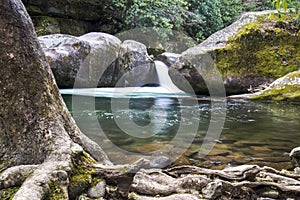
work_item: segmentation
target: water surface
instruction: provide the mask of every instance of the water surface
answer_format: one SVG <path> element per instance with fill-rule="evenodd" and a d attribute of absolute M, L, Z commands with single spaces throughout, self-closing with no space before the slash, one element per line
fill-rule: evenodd
<path fill-rule="evenodd" d="M 178 133 L 180 125 L 184 124 L 185 129 L 190 131 L 189 127 L 194 127 L 198 121 L 196 134 L 192 144 L 174 164 L 178 165 L 183 164 L 190 164 L 214 169 L 243 164 L 254 164 L 271 166 L 280 169 L 284 168 L 287 169 L 291 167 L 287 154 L 291 149 L 300 145 L 300 105 L 274 102 L 259 102 L 240 100 L 231 100 L 227 102 L 227 111 L 225 124 L 221 135 L 213 149 L 206 157 L 200 157 L 198 152 L 203 142 L 203 139 L 206 133 L 212 112 L 218 112 L 218 110 L 212 110 L 210 101 L 206 98 L 190 99 L 184 96 L 177 98 L 167 95 L 158 97 L 157 95 L 148 95 L 138 98 L 134 98 L 134 96 L 117 97 L 113 98 L 114 103 L 121 105 L 127 105 L 128 109 L 119 109 L 112 111 L 111 106 L 111 100 L 113 99 L 102 96 L 96 98 L 94 97 L 83 96 L 79 97 L 81 102 L 79 110 L 72 108 L 72 95 L 63 95 L 65 101 L 75 120 L 83 132 L 103 147 L 113 161 L 117 163 L 125 163 L 135 161 L 135 153 L 142 153 L 146 156 L 157 150 L 161 149 L 173 139 Z M 116 123 L 116 119 L 127 122 L 129 127 L 132 125 L 128 122 L 133 122 L 142 127 L 151 124 L 147 130 L 143 132 L 137 132 L 132 135 L 128 134 L 118 127 Z M 186 133 L 180 133 L 182 136 L 182 142 L 174 143 L 168 153 L 171 154 L 184 148 L 184 141 L 189 142 L 194 135 L 190 132 L 186 130 Z M 111 141 L 116 146 L 127 152 L 132 152 L 133 155 L 127 154 L 120 154 L 119 151 L 110 145 Z M 142 137 L 133 137 L 138 133 Z"/>

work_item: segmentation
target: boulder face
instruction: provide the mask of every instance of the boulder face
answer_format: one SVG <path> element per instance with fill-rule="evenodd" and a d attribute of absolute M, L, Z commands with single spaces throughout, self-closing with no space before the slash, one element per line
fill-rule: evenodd
<path fill-rule="evenodd" d="M 38 38 L 44 51 L 47 59 L 50 65 L 55 78 L 58 85 L 63 88 L 73 86 L 76 75 L 82 62 L 90 52 L 91 50 L 90 44 L 88 42 L 81 40 L 76 37 L 68 35 L 57 34 L 53 35 L 42 36 Z"/>
<path fill-rule="evenodd" d="M 119 70 L 117 86 L 122 87 L 127 87 L 151 85 L 157 85 L 158 81 L 156 69 L 154 64 L 152 60 L 148 55 L 146 46 L 144 44 L 131 40 L 125 40 L 121 45 L 119 53 L 119 58 L 117 63 L 117 67 Z"/>
<path fill-rule="evenodd" d="M 300 45 L 297 41 L 297 37 L 294 33 L 275 26 L 275 22 L 267 22 L 269 14 L 275 11 L 263 11 L 261 12 L 252 12 L 244 14 L 240 19 L 228 27 L 212 35 L 202 43 L 183 52 L 177 60 L 171 67 L 169 73 L 176 85 L 180 88 L 181 78 L 178 78 L 178 72 L 185 79 L 189 81 L 194 90 L 198 94 L 205 94 L 209 93 L 202 76 L 198 73 L 201 69 L 199 70 L 200 63 L 194 63 L 195 58 L 206 56 L 211 56 L 212 64 L 216 66 L 219 71 L 224 83 L 227 94 L 238 94 L 247 93 L 252 88 L 256 88 L 270 83 L 276 79 L 283 76 L 288 73 L 299 69 L 300 57 Z"/>
<path fill-rule="evenodd" d="M 103 33 L 89 33 L 78 37 L 61 34 L 56 34 L 44 36 L 40 36 L 39 40 L 49 62 L 57 83 L 60 88 L 73 88 L 75 82 L 75 87 L 112 87 L 117 85 L 120 86 L 141 86 L 146 84 L 144 83 L 157 83 L 156 71 L 153 62 L 148 56 L 146 48 L 143 44 L 130 40 L 122 42 L 117 38 L 111 35 Z"/>

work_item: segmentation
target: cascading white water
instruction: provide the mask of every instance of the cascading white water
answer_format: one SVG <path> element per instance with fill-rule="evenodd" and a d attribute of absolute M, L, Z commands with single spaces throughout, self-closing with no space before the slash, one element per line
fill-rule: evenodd
<path fill-rule="evenodd" d="M 168 73 L 168 68 L 163 62 L 159 61 L 155 61 L 155 65 L 160 86 L 158 87 L 131 87 L 97 88 L 82 88 L 66 89 L 62 89 L 59 91 L 63 94 L 79 95 L 88 96 L 102 97 L 119 98 L 127 98 L 132 97 L 136 98 L 140 98 L 171 97 L 177 97 L 179 94 L 181 97 L 190 96 L 184 92 L 177 87 L 172 81 Z"/>
<path fill-rule="evenodd" d="M 170 77 L 168 73 L 168 66 L 163 63 L 164 62 L 159 61 L 155 61 L 155 65 L 159 82 L 160 86 L 168 90 L 172 93 L 185 93 L 177 87 L 173 82 Z"/>

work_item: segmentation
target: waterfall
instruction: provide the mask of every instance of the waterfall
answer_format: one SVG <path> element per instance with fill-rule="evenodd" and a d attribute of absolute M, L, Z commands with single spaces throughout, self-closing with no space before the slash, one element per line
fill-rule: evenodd
<path fill-rule="evenodd" d="M 170 77 L 168 73 L 168 66 L 163 63 L 164 62 L 159 61 L 155 61 L 155 65 L 157 73 L 158 79 L 160 86 L 168 90 L 169 92 L 174 93 L 185 93 L 177 87 L 173 82 Z"/>
<path fill-rule="evenodd" d="M 186 96 L 189 97 L 191 96 L 178 88 L 172 81 L 168 73 L 168 68 L 163 62 L 159 61 L 155 61 L 155 65 L 157 76 L 160 86 L 158 87 L 120 87 L 86 88 L 63 89 L 59 89 L 62 94 L 76 95 L 91 96 L 97 97 L 116 98 L 132 98 L 130 97 L 139 98 L 145 98 L 168 97 L 176 97 L 179 95 L 182 97 Z"/>

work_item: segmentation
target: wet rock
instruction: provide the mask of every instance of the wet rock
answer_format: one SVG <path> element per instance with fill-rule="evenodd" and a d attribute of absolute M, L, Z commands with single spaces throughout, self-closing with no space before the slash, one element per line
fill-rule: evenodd
<path fill-rule="evenodd" d="M 197 200 L 199 199 L 197 195 L 187 194 L 174 194 L 169 196 L 163 197 L 153 197 L 143 196 L 135 195 L 133 199 L 140 200 Z"/>
<path fill-rule="evenodd" d="M 132 152 L 143 153 L 149 153 L 157 151 L 158 149 L 162 149 L 164 146 L 164 144 L 154 143 L 150 143 L 146 144 L 138 146 L 133 147 L 130 149 Z"/>
<path fill-rule="evenodd" d="M 186 165 L 190 165 L 191 164 L 189 159 L 187 158 L 189 157 L 184 156 L 180 156 L 179 158 L 174 161 L 173 165 L 177 166 Z"/>
<path fill-rule="evenodd" d="M 270 190 L 263 192 L 261 196 L 264 198 L 278 199 L 279 195 L 279 192 L 275 190 Z"/>

